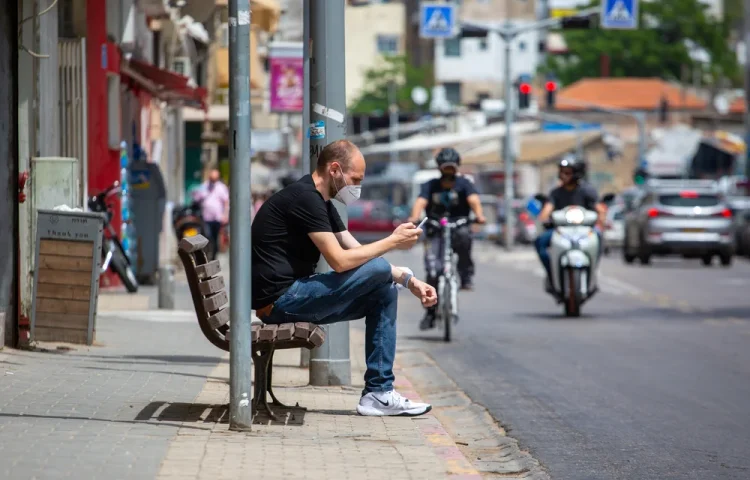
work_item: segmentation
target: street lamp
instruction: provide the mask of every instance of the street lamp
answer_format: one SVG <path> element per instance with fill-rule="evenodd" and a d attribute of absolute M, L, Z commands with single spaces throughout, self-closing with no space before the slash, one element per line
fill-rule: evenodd
<path fill-rule="evenodd" d="M 505 185 L 504 200 L 506 212 L 511 212 L 511 206 L 514 196 L 513 174 L 514 170 L 512 154 L 512 126 L 513 118 L 510 103 L 512 93 L 511 70 L 511 50 L 512 42 L 522 33 L 550 28 L 558 27 L 570 29 L 575 28 L 589 28 L 600 11 L 602 7 L 594 7 L 578 11 L 575 16 L 560 18 L 550 18 L 530 24 L 514 28 L 508 19 L 503 27 L 487 26 L 470 22 L 464 22 L 460 28 L 460 38 L 485 38 L 490 32 L 498 34 L 505 43 L 504 74 L 505 104 L 505 135 L 502 148 L 505 168 Z M 504 230 L 505 246 L 507 250 L 511 250 L 513 246 L 513 216 L 506 213 Z"/>

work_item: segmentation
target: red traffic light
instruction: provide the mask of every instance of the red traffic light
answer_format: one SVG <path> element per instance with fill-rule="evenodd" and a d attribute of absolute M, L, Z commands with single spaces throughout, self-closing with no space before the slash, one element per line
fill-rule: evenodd
<path fill-rule="evenodd" d="M 557 90 L 557 83 L 553 81 L 547 81 L 545 85 L 546 90 L 549 92 L 553 92 Z"/>
<path fill-rule="evenodd" d="M 519 85 L 519 89 L 520 93 L 525 95 L 531 93 L 531 85 L 527 83 L 522 83 Z"/>

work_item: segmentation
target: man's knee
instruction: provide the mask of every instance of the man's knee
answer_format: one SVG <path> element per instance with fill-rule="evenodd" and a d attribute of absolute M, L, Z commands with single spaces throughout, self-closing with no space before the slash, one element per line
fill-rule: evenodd
<path fill-rule="evenodd" d="M 391 265 L 384 258 L 380 257 L 366 262 L 363 266 L 367 268 L 368 275 L 374 279 L 379 283 L 389 284 L 393 281 Z"/>

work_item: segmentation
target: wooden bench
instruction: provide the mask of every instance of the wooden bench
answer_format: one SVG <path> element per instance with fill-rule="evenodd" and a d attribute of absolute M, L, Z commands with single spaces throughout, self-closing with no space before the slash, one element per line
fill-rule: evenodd
<path fill-rule="evenodd" d="M 179 246 L 179 255 L 184 267 L 200 329 L 209 341 L 222 350 L 229 351 L 230 345 L 230 321 L 227 295 L 219 261 L 208 261 L 206 249 L 209 241 L 201 235 L 181 239 Z M 271 419 L 278 420 L 267 402 L 267 393 L 271 396 L 272 404 L 285 407 L 273 393 L 272 383 L 273 358 L 275 350 L 298 348 L 312 349 L 323 344 L 325 340 L 325 332 L 319 327 L 310 323 L 301 322 L 276 325 L 252 325 L 252 351 L 255 376 L 253 407 L 255 413 L 260 402 Z"/>

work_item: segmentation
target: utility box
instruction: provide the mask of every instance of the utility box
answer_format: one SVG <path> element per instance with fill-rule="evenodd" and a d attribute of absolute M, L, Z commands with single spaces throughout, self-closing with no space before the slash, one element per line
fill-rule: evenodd
<path fill-rule="evenodd" d="M 75 211 L 39 210 L 37 217 L 35 265 L 31 319 L 31 341 L 61 342 L 92 345 L 95 337 L 95 322 L 100 269 L 104 218 L 102 214 Z"/>
<path fill-rule="evenodd" d="M 164 212 L 166 204 L 166 190 L 162 174 L 158 164 L 144 161 L 131 162 L 129 179 L 130 191 L 130 206 L 137 242 L 137 259 L 135 268 L 139 283 L 144 284 L 152 284 L 159 267 L 159 239 L 163 224 Z"/>

